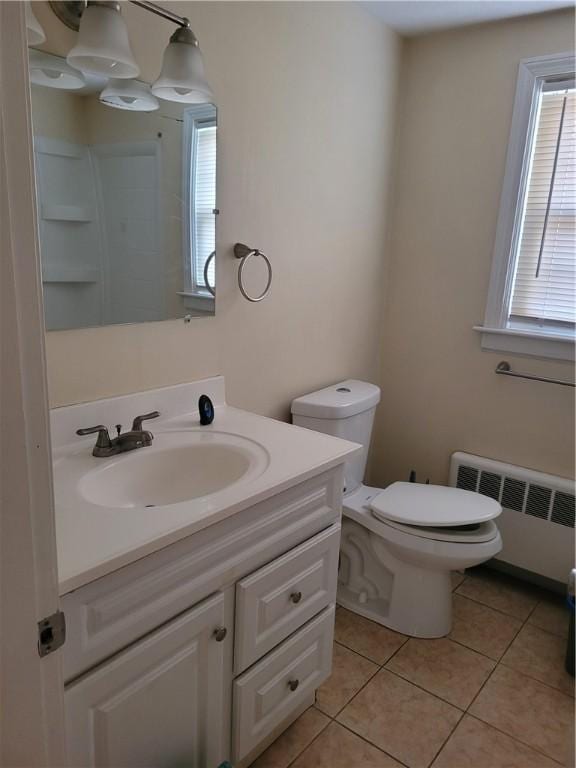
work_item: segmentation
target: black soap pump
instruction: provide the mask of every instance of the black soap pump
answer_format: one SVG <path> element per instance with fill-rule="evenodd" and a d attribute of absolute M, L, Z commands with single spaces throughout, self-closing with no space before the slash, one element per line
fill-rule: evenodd
<path fill-rule="evenodd" d="M 214 406 L 210 398 L 206 395 L 201 395 L 199 399 L 198 406 L 200 417 L 200 424 L 204 426 L 211 424 L 213 422 L 215 413 Z"/>

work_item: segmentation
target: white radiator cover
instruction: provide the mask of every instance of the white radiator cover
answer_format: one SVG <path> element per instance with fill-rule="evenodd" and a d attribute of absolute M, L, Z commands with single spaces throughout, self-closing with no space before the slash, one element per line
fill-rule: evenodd
<path fill-rule="evenodd" d="M 503 538 L 503 549 L 496 559 L 500 561 L 553 580 L 566 583 L 571 569 L 574 568 L 574 527 L 575 481 L 556 476 L 462 452 L 455 452 L 451 457 L 449 485 L 489 496 L 499 501 L 503 508 L 502 515 L 495 521 Z"/>

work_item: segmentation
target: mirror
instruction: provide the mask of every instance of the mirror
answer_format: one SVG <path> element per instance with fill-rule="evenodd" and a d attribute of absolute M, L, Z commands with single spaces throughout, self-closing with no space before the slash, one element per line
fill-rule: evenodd
<path fill-rule="evenodd" d="M 30 49 L 30 69 L 36 181 L 46 327 L 51 330 L 151 321 L 214 314 L 217 114 L 214 105 L 190 105 L 154 99 L 147 85 L 136 81 L 109 81 L 75 71 L 61 58 Z"/>

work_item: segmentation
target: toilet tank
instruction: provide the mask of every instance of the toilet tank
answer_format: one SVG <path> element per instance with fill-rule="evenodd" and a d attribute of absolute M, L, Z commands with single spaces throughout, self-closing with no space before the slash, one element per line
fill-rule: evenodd
<path fill-rule="evenodd" d="M 351 493 L 361 484 L 364 478 L 375 410 L 380 398 L 380 390 L 376 385 L 356 380 L 347 380 L 295 399 L 292 403 L 292 418 L 293 424 L 362 444 L 364 450 L 346 461 L 344 494 Z"/>

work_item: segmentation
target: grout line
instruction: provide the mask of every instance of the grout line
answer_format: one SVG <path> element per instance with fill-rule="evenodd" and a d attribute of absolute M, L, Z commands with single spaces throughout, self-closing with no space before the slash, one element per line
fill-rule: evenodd
<path fill-rule="evenodd" d="M 404 639 L 400 646 L 394 651 L 390 657 L 386 659 L 383 663 L 378 662 L 355 649 L 340 640 L 334 640 L 334 643 L 342 646 L 355 653 L 364 659 L 376 665 L 380 668 L 386 664 L 408 641 L 410 639 L 409 636 L 400 635 L 400 633 L 396 633 L 404 638 Z"/>
<path fill-rule="evenodd" d="M 557 687 L 539 679 L 539 678 L 534 677 L 528 672 L 519 670 L 515 668 L 504 662 L 499 663 L 508 670 L 527 678 L 540 684 L 551 690 L 561 694 L 573 700 L 575 697 Z"/>
<path fill-rule="evenodd" d="M 513 618 L 524 623 L 525 623 L 532 614 L 536 607 L 537 607 L 538 603 L 530 610 L 530 612 L 526 618 L 521 618 L 510 613 L 505 612 L 500 609 L 479 600 L 473 597 L 461 593 L 456 590 L 451 594 L 455 594 L 462 598 L 467 599 L 479 605 L 481 605 L 509 618 Z"/>
<path fill-rule="evenodd" d="M 385 667 L 381 668 L 387 672 L 415 687 L 427 694 L 455 709 L 463 715 L 468 710 L 460 706 L 425 688 L 421 685 L 412 681 L 412 680 L 406 678 L 392 669 Z M 492 674 L 493 670 L 489 673 Z"/>
<path fill-rule="evenodd" d="M 287 764 L 286 768 L 290 768 L 300 757 L 308 748 L 312 746 L 317 739 L 321 736 L 331 723 L 333 719 L 329 719 L 327 723 L 323 725 L 323 726 L 319 732 L 309 743 L 304 746 L 302 750 L 298 752 L 292 760 Z M 314 704 L 304 712 L 313 707 L 317 709 L 317 711 L 329 718 L 329 716 L 322 712 Z M 305 713 L 302 713 L 301 717 Z"/>
<path fill-rule="evenodd" d="M 520 626 L 510 641 L 505 650 L 493 669 L 472 700 L 466 709 L 466 712 L 468 712 L 475 702 L 493 675 L 501 664 L 501 660 L 512 644 L 518 636 L 522 630 L 526 622 L 526 619 Z"/>
<path fill-rule="evenodd" d="M 428 764 L 428 768 L 430 768 L 437 759 L 440 754 L 449 741 L 452 737 L 455 731 L 462 721 L 466 714 L 466 711 L 462 712 L 460 717 L 453 727 L 450 732 L 437 751 L 431 760 Z"/>
<path fill-rule="evenodd" d="M 482 719 L 479 715 L 469 712 L 464 713 L 472 718 L 477 720 L 483 724 L 494 729 L 499 733 L 519 743 L 562 767 L 562 764 L 555 759 L 551 757 L 540 748 L 522 740 L 522 739 L 503 730 L 492 723 Z"/>
<path fill-rule="evenodd" d="M 350 727 L 340 721 L 334 720 L 336 724 L 348 731 L 366 743 L 375 748 L 387 756 L 393 759 L 401 765 L 407 767 L 405 768 L 410 768 L 410 766 L 391 753 L 386 751 L 376 744 L 360 734 L 355 731 Z M 360 766 L 356 766 L 353 768 L 360 768 Z"/>
<path fill-rule="evenodd" d="M 508 645 L 505 650 L 500 657 L 496 659 L 484 652 L 471 647 L 467 645 L 463 642 L 454 638 L 449 635 L 445 637 L 445 638 L 465 649 L 477 654 L 491 661 L 496 664 L 500 663 L 500 660 L 508 648 Z"/>

